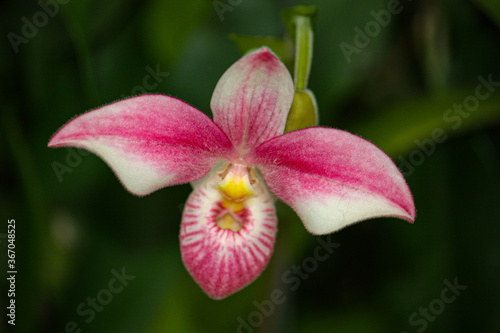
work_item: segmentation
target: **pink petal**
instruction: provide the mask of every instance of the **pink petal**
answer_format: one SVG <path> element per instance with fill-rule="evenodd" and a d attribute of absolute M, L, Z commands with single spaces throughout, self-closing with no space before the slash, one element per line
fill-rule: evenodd
<path fill-rule="evenodd" d="M 294 87 L 292 79 L 287 69 L 275 55 L 268 48 L 262 48 L 257 51 L 244 57 L 231 66 L 223 75 L 219 81 L 212 96 L 211 105 L 215 122 L 219 125 L 242 155 L 251 150 L 259 144 L 283 133 L 287 117 L 294 95 Z"/>
<path fill-rule="evenodd" d="M 325 128 L 309 128 L 302 130 L 291 132 L 262 144 L 247 159 L 258 166 L 271 191 L 294 209 L 309 231 L 314 234 L 324 234 L 333 232 L 353 223 L 376 217 L 389 216 L 401 218 L 412 222 L 415 217 L 415 209 L 411 193 L 401 173 L 389 157 L 373 144 L 361 138 L 344 131 Z"/>
<path fill-rule="evenodd" d="M 72 146 L 88 149 L 102 158 L 114 171 L 125 187 L 131 192 L 138 195 L 145 195 L 166 186 L 192 181 L 205 175 L 218 160 L 232 157 L 234 153 L 231 143 L 217 125 L 201 112 L 178 99 L 161 95 L 145 95 L 113 103 L 77 117 L 61 128 L 49 142 L 48 147 Z"/>
<path fill-rule="evenodd" d="M 216 188 L 218 174 L 215 174 L 194 190 L 187 201 L 183 214 L 180 233 L 180 241 L 183 262 L 194 279 L 209 296 L 215 299 L 222 299 L 241 289 L 257 278 L 266 266 L 272 254 L 277 228 L 277 222 L 273 200 L 265 187 L 262 178 L 256 183 L 258 195 L 246 200 L 243 209 L 234 213 L 224 205 L 223 195 Z M 238 231 L 220 228 L 217 223 L 219 219 L 229 213 L 242 222 L 242 228 Z"/>

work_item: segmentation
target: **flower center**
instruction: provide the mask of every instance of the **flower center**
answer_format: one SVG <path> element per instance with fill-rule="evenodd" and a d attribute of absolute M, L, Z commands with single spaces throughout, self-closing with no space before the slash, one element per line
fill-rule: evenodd
<path fill-rule="evenodd" d="M 220 193 L 222 198 L 221 202 L 222 208 L 221 213 L 216 218 L 217 226 L 222 229 L 229 229 L 236 233 L 243 228 L 244 223 L 244 219 L 241 212 L 246 208 L 248 199 L 252 198 L 258 195 L 254 186 L 257 182 L 257 178 L 254 169 L 241 164 L 229 164 L 217 174 L 220 180 L 215 187 Z"/>
<path fill-rule="evenodd" d="M 216 187 L 224 196 L 228 200 L 234 202 L 241 202 L 256 195 L 256 191 L 253 187 L 256 181 L 255 177 L 250 174 L 255 172 L 253 169 L 244 165 L 238 164 L 229 164 L 218 174 L 221 180 Z"/>

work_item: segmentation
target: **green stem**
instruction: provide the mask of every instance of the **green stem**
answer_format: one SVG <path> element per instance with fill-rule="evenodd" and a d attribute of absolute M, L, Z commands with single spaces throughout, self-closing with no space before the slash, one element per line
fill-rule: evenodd
<path fill-rule="evenodd" d="M 312 30 L 310 17 L 304 16 L 298 16 L 294 19 L 296 30 L 296 49 L 295 60 L 294 77 L 296 90 L 305 90 L 307 86 L 310 69 L 312 58 L 313 33 Z"/>

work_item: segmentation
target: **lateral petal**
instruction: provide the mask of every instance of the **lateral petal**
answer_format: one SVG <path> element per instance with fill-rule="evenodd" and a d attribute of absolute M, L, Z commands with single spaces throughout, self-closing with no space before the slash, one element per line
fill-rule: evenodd
<path fill-rule="evenodd" d="M 217 161 L 234 155 L 234 149 L 228 138 L 212 120 L 200 111 L 177 99 L 161 95 L 144 95 L 117 102 L 83 114 L 75 118 L 62 127 L 51 139 L 48 146 L 53 147 L 72 146 L 86 149 L 100 156 L 113 170 L 124 186 L 132 193 L 138 195 L 145 195 L 166 186 L 188 182 L 200 178 L 210 171 Z"/>
<path fill-rule="evenodd" d="M 223 75 L 218 82 L 214 91 L 211 102 L 214 120 L 228 136 L 237 150 L 243 155 L 261 143 L 282 134 L 284 130 L 287 116 L 294 96 L 294 88 L 292 79 L 287 69 L 279 59 L 268 49 L 264 47 L 244 57 L 232 65 Z"/>
<path fill-rule="evenodd" d="M 386 216 L 401 218 L 411 222 L 415 219 L 415 209 L 412 196 L 403 176 L 391 159 L 375 145 L 357 136 L 341 130 L 315 127 L 291 132 L 264 143 L 246 158 L 258 166 L 270 190 L 294 209 L 303 222 L 307 230 L 314 234 L 327 234 L 338 230 L 348 225 L 371 218 Z"/>
<path fill-rule="evenodd" d="M 256 195 L 242 202 L 229 202 L 217 188 L 221 173 L 215 173 L 193 191 L 186 204 L 183 214 L 180 232 L 180 243 L 183 262 L 194 279 L 209 296 L 215 299 L 222 299 L 243 288 L 257 278 L 264 269 L 269 261 L 272 254 L 277 230 L 277 220 L 273 201 L 268 191 L 265 187 L 262 179 L 256 179 L 253 185 L 256 190 Z"/>

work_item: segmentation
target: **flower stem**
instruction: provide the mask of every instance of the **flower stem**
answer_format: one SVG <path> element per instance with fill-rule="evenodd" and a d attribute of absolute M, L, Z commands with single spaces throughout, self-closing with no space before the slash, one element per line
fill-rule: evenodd
<path fill-rule="evenodd" d="M 295 21 L 294 19 L 296 30 L 296 39 L 295 37 L 296 46 L 295 63 L 294 74 L 295 86 L 296 90 L 306 90 L 312 60 L 313 40 L 313 34 L 310 17 L 304 16 L 296 16 Z"/>
<path fill-rule="evenodd" d="M 314 6 L 298 6 L 286 10 L 283 14 L 284 21 L 290 34 L 295 40 L 294 78 L 295 90 L 295 94 L 293 102 L 289 112 L 285 129 L 285 133 L 288 132 L 313 126 L 318 125 L 318 114 L 316 101 L 313 92 L 307 89 L 309 75 L 312 61 L 313 49 L 313 20 L 316 10 Z"/>

